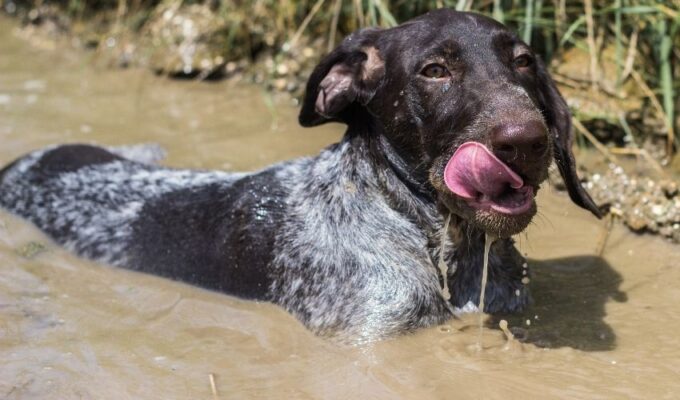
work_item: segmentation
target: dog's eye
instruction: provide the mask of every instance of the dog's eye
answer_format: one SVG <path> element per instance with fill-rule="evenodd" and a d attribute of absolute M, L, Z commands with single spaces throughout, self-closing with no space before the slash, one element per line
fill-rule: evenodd
<path fill-rule="evenodd" d="M 439 64 L 434 63 L 426 66 L 422 69 L 421 74 L 426 77 L 434 79 L 444 78 L 450 76 L 450 74 L 447 68 Z"/>
<path fill-rule="evenodd" d="M 530 55 L 526 54 L 522 54 L 522 55 L 517 56 L 513 61 L 515 68 L 526 68 L 532 65 L 533 61 L 532 57 Z"/>

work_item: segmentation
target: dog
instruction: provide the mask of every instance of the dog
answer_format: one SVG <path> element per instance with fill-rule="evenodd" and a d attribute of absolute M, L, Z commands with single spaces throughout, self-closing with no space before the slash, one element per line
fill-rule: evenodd
<path fill-rule="evenodd" d="M 526 265 L 509 237 L 525 229 L 536 212 L 535 196 L 554 159 L 573 202 L 600 217 L 600 211 L 580 184 L 573 157 L 570 112 L 541 60 L 516 35 L 501 24 L 483 15 L 439 9 L 389 29 L 366 28 L 349 36 L 317 65 L 308 81 L 298 121 L 306 128 L 333 121 L 348 125 L 343 138 L 314 157 L 286 161 L 252 173 L 235 173 L 179 170 L 131 160 L 106 149 L 82 144 L 61 145 L 37 151 L 15 161 L 0 172 L 0 206 L 34 223 L 57 242 L 80 255 L 96 261 L 164 277 L 243 298 L 271 302 L 282 306 L 318 335 L 364 341 L 376 340 L 445 322 L 459 312 L 474 311 L 479 300 L 484 238 L 487 233 L 499 238 L 491 248 L 484 312 L 511 313 L 523 310 L 531 300 L 523 280 Z"/>

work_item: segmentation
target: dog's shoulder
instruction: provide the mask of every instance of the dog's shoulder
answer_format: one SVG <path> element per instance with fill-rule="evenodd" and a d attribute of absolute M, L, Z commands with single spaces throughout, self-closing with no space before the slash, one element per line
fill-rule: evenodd
<path fill-rule="evenodd" d="M 442 321 L 450 315 L 439 293 L 439 284 L 427 250 L 428 239 L 416 223 L 395 210 L 385 196 L 380 180 L 380 167 L 363 155 L 362 149 L 345 142 L 327 149 L 311 162 L 305 179 L 287 179 L 290 194 L 286 197 L 287 217 L 277 234 L 277 249 L 273 263 L 272 293 L 276 301 L 303 321 L 312 330 L 326 336 L 349 332 L 365 339 L 380 337 L 410 329 L 412 325 L 422 326 Z M 292 178 L 302 176 L 292 173 Z"/>

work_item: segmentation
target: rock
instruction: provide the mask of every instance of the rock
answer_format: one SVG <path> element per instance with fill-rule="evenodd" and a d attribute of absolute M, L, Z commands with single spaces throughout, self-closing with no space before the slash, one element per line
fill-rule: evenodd
<path fill-rule="evenodd" d="M 619 166 L 611 164 L 605 172 L 592 172 L 585 174 L 587 181 L 585 185 L 597 204 L 610 204 L 610 210 L 616 217 L 620 217 L 629 228 L 636 232 L 645 232 L 656 233 L 680 243 L 680 193 L 678 182 L 671 179 L 654 179 L 640 171 L 632 177 Z"/>
<path fill-rule="evenodd" d="M 631 214 L 626 217 L 625 223 L 628 227 L 634 231 L 639 232 L 643 231 L 647 226 L 647 222 L 644 217 L 635 214 Z"/>
<path fill-rule="evenodd" d="M 213 12 L 208 5 L 195 4 L 180 6 L 181 3 L 170 3 L 165 6 L 160 5 L 143 30 L 142 34 L 145 38 L 144 47 L 149 48 L 151 55 L 148 62 L 152 69 L 165 75 L 180 77 L 194 77 L 213 78 L 220 77 L 227 72 L 224 67 L 228 62 L 237 60 L 247 56 L 247 46 L 237 46 L 241 41 L 246 40 L 243 33 L 231 37 L 225 33 L 237 22 L 231 21 Z"/>
<path fill-rule="evenodd" d="M 277 90 L 279 91 L 283 91 L 286 89 L 287 83 L 286 79 L 282 78 L 278 78 L 280 79 L 276 79 L 273 83 L 273 87 Z"/>
<path fill-rule="evenodd" d="M 660 186 L 663 191 L 668 198 L 671 198 L 677 195 L 678 195 L 679 190 L 679 186 L 677 182 L 669 180 L 664 180 L 660 182 Z"/>
<path fill-rule="evenodd" d="M 615 49 L 614 45 L 608 45 L 602 50 L 598 65 L 599 83 L 602 90 L 593 91 L 589 89 L 591 79 L 589 67 L 590 57 L 588 51 L 576 46 L 566 50 L 560 59 L 553 63 L 554 73 L 560 87 L 560 91 L 570 106 L 576 110 L 582 122 L 596 120 L 604 127 L 618 126 L 619 115 L 638 110 L 642 107 L 644 97 L 637 85 L 630 79 L 621 86 L 618 93 L 614 95 L 617 90 L 616 84 L 617 74 L 617 67 L 615 61 Z M 559 84 L 561 80 L 564 84 Z"/>

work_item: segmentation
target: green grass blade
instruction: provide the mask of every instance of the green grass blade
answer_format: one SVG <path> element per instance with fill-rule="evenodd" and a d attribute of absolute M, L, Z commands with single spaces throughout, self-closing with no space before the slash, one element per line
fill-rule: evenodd
<path fill-rule="evenodd" d="M 371 0 L 375 5 L 377 9 L 381 19 L 388 27 L 392 27 L 398 25 L 397 21 L 389 10 L 381 0 Z"/>
<path fill-rule="evenodd" d="M 525 10 L 525 22 L 524 29 L 522 37 L 524 42 L 530 45 L 531 44 L 531 40 L 533 25 L 533 6 L 534 0 L 527 0 Z"/>
<path fill-rule="evenodd" d="M 562 46 L 571 39 L 571 38 L 575 31 L 579 28 L 584 24 L 586 19 L 584 15 L 581 15 L 571 24 L 563 36 L 560 40 L 560 45 Z"/>
<path fill-rule="evenodd" d="M 501 0 L 494 0 L 493 9 L 493 18 L 502 23 L 505 21 L 503 8 L 502 7 Z"/>
<path fill-rule="evenodd" d="M 670 56 L 672 48 L 672 40 L 669 34 L 662 35 L 660 46 L 660 67 L 659 71 L 660 79 L 660 88 L 663 99 L 663 107 L 666 114 L 667 124 L 669 131 L 669 136 L 673 135 L 672 134 L 674 122 L 674 93 L 672 71 L 671 60 Z M 665 32 L 666 31 L 665 26 L 667 24 L 663 20 L 660 24 Z M 676 140 L 678 139 L 676 135 Z"/>
<path fill-rule="evenodd" d="M 465 9 L 467 6 L 467 0 L 458 0 L 456 4 L 455 9 L 458 11 L 465 11 Z"/>
<path fill-rule="evenodd" d="M 625 62 L 623 59 L 622 27 L 622 14 L 621 10 L 622 4 L 622 0 L 616 0 L 615 25 L 615 47 L 616 69 L 616 85 L 617 91 L 621 86 L 623 63 Z"/>

